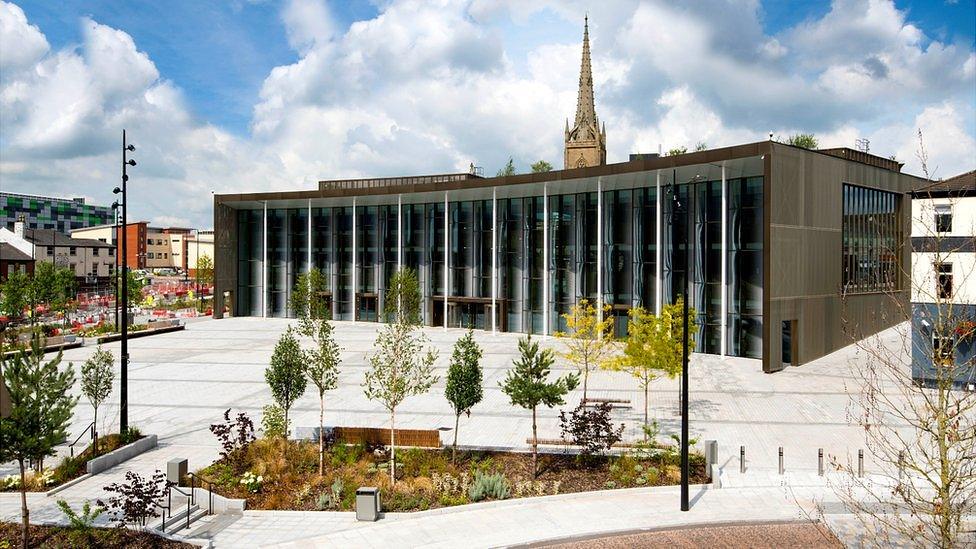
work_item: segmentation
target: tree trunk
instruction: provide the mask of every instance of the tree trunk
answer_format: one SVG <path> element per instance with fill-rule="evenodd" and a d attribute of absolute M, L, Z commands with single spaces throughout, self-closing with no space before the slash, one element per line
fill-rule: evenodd
<path fill-rule="evenodd" d="M 452 448 L 452 464 L 456 463 L 456 451 L 458 434 L 458 430 L 460 413 L 456 413 L 456 418 L 454 434 L 454 440 Z"/>
<path fill-rule="evenodd" d="M 537 449 L 538 445 L 537 434 L 536 407 L 532 407 L 532 430 L 533 438 L 532 442 L 533 458 L 533 479 L 537 478 L 538 474 L 537 459 Z"/>
<path fill-rule="evenodd" d="M 586 402 L 587 398 L 587 392 L 588 380 L 589 368 L 588 364 L 584 364 L 583 395 L 583 401 Z"/>
<path fill-rule="evenodd" d="M 93 424 L 94 437 L 93 438 L 93 454 L 96 458 L 98 455 L 98 441 L 97 418 L 97 407 L 94 407 Z"/>
<path fill-rule="evenodd" d="M 23 458 L 19 458 L 18 461 L 20 472 L 20 486 L 22 509 L 22 548 L 27 549 L 28 545 L 29 512 L 26 497 L 26 481 L 25 466 Z"/>
<path fill-rule="evenodd" d="M 644 422 L 645 428 L 649 424 L 648 422 L 649 418 L 648 411 L 649 387 L 649 382 L 644 385 Z M 645 430 L 645 441 L 646 439 L 646 432 Z"/>
<path fill-rule="evenodd" d="M 324 471 L 324 432 L 323 434 L 324 426 L 324 393 L 320 393 L 320 405 L 319 438 L 319 475 L 322 476 Z"/>
<path fill-rule="evenodd" d="M 391 486 L 395 485 L 395 409 L 392 409 L 391 412 L 391 434 L 390 432 L 391 448 L 390 472 L 391 478 Z"/>

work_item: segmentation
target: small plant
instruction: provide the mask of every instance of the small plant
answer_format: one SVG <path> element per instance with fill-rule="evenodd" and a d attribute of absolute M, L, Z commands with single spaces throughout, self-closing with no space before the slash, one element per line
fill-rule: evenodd
<path fill-rule="evenodd" d="M 610 404 L 604 403 L 597 404 L 591 411 L 586 408 L 585 403 L 581 402 L 569 416 L 563 411 L 560 412 L 561 431 L 563 437 L 569 436 L 572 441 L 581 448 L 581 458 L 586 459 L 596 454 L 609 450 L 613 445 L 621 440 L 624 425 L 620 423 L 619 428 L 614 428 L 610 418 L 611 410 Z"/>
<path fill-rule="evenodd" d="M 127 445 L 143 437 L 141 431 L 136 427 L 128 427 L 127 429 L 121 432 L 119 437 L 121 445 Z"/>
<path fill-rule="evenodd" d="M 20 476 L 13 474 L 4 477 L 0 482 L 0 489 L 4 490 L 9 489 L 16 488 L 20 486 Z"/>
<path fill-rule="evenodd" d="M 474 479 L 468 491 L 469 499 L 474 502 L 480 501 L 484 499 L 493 499 L 500 500 L 510 498 L 510 491 L 508 483 L 503 474 L 499 473 L 493 474 L 484 474 L 480 472 L 476 472 Z"/>
<path fill-rule="evenodd" d="M 286 433 L 285 417 L 283 408 L 273 404 L 264 406 L 261 422 L 263 434 L 264 438 L 268 439 L 277 438 L 284 438 Z"/>
<path fill-rule="evenodd" d="M 57 501 L 57 505 L 61 510 L 69 522 L 69 527 L 74 530 L 84 533 L 90 532 L 94 525 L 95 520 L 106 510 L 102 507 L 96 507 L 92 509 L 90 502 L 86 501 L 83 505 L 82 510 L 80 514 L 73 510 L 65 500 L 61 499 Z"/>
<path fill-rule="evenodd" d="M 165 493 L 164 484 L 165 475 L 158 470 L 151 476 L 146 478 L 132 471 L 125 472 L 125 483 L 114 483 L 103 488 L 107 492 L 118 494 L 104 502 L 98 499 L 97 504 L 106 508 L 113 515 L 122 527 L 127 523 L 145 526 L 148 519 L 158 516 L 155 503 L 161 499 Z"/>
<path fill-rule="evenodd" d="M 248 492 L 257 493 L 261 490 L 263 483 L 263 475 L 257 475 L 247 470 L 239 481 L 239 484 L 243 485 Z"/>
<path fill-rule="evenodd" d="M 223 414 L 224 422 L 210 425 L 209 429 L 217 438 L 224 450 L 219 454 L 222 458 L 227 459 L 244 449 L 255 440 L 253 422 L 245 412 L 239 412 L 234 421 L 230 419 L 231 408 L 228 408 Z"/>
<path fill-rule="evenodd" d="M 319 511 L 324 511 L 329 509 L 333 507 L 333 502 L 329 493 L 323 492 L 318 497 L 316 504 L 316 509 Z"/>
<path fill-rule="evenodd" d="M 330 491 L 321 493 L 317 501 L 316 508 L 320 511 L 328 509 L 339 509 L 342 504 L 342 498 L 344 487 L 344 483 L 342 479 L 337 477 L 333 482 L 330 488 Z"/>

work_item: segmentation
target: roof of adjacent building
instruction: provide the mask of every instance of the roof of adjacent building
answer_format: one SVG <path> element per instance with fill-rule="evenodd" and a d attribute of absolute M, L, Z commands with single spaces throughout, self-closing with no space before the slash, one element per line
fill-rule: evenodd
<path fill-rule="evenodd" d="M 31 262 L 34 259 L 29 255 L 22 252 L 15 247 L 5 242 L 0 242 L 0 260 L 11 261 Z"/>
<path fill-rule="evenodd" d="M 51 229 L 25 229 L 24 234 L 24 239 L 36 245 L 43 246 L 72 247 L 111 248 L 115 248 L 113 244 L 94 239 L 74 238 Z"/>
<path fill-rule="evenodd" d="M 937 197 L 941 195 L 968 196 L 976 196 L 976 169 L 947 179 L 933 182 L 925 181 L 913 190 L 913 197 Z"/>

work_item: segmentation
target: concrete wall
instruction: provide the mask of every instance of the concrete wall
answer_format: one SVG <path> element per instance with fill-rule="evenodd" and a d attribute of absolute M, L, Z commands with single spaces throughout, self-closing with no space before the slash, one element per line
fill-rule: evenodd
<path fill-rule="evenodd" d="M 855 337 L 864 337 L 908 319 L 909 259 L 910 200 L 906 194 L 917 179 L 907 175 L 773 142 L 768 160 L 768 175 L 766 182 L 767 263 L 764 267 L 764 371 L 770 372 L 782 369 L 782 322 L 795 320 L 793 364 L 803 364 L 853 343 Z M 842 191 L 844 182 L 903 194 L 899 207 L 904 229 L 904 245 L 899 290 L 893 293 L 875 292 L 842 297 Z"/>
<path fill-rule="evenodd" d="M 924 382 L 936 379 L 937 375 L 933 365 L 934 348 L 932 327 L 941 321 L 949 326 L 950 330 L 960 322 L 976 320 L 976 305 L 944 304 L 940 306 L 933 303 L 912 304 L 912 374 L 914 379 Z M 976 335 L 968 338 L 955 337 L 954 360 L 958 367 L 953 376 L 958 384 L 963 386 L 976 383 Z"/>

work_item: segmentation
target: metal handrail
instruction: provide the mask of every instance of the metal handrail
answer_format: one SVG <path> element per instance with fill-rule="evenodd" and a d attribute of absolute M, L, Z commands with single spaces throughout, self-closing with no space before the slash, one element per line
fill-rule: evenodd
<path fill-rule="evenodd" d="M 215 483 L 203 477 L 191 472 L 192 473 L 187 473 L 191 480 L 191 493 L 195 493 L 194 487 L 198 478 L 201 482 L 201 488 L 203 487 L 203 483 L 207 483 L 208 499 L 208 505 L 207 514 L 209 515 L 213 514 L 213 487 Z"/>
<path fill-rule="evenodd" d="M 85 434 L 86 432 L 90 432 L 90 439 L 94 441 L 96 434 L 95 427 L 95 423 L 93 420 L 79 435 L 69 446 L 70 454 L 71 457 L 74 457 L 73 447 L 76 445 Z"/>
<path fill-rule="evenodd" d="M 189 529 L 190 521 L 190 508 L 193 501 L 193 496 L 192 487 L 190 495 L 182 491 L 179 487 L 174 484 L 169 488 L 172 490 L 176 490 L 181 494 L 187 497 L 186 524 L 186 528 Z M 170 516 L 172 519 L 172 511 L 170 511 Z M 171 505 L 171 501 L 168 501 L 169 505 Z M 165 520 L 164 522 L 164 529 L 165 527 Z M 170 494 L 171 497 L 171 491 Z"/>

